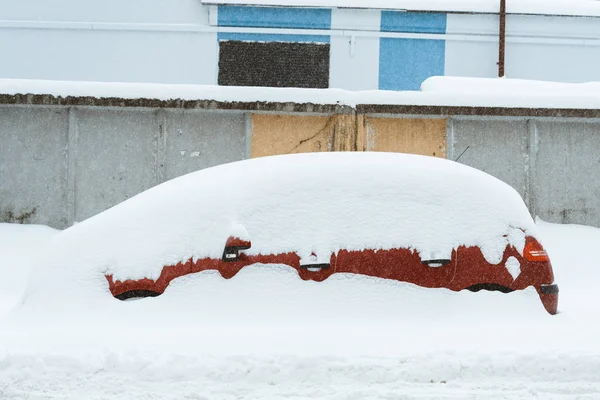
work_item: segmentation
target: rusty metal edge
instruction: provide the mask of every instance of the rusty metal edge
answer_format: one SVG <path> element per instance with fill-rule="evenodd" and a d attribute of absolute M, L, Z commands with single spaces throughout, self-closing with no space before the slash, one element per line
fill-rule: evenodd
<path fill-rule="evenodd" d="M 341 114 L 355 112 L 353 107 L 337 104 L 326 104 L 258 101 L 248 102 L 205 100 L 185 100 L 179 99 L 165 100 L 146 98 L 140 98 L 132 99 L 112 97 L 72 96 L 63 97 L 45 94 L 18 94 L 12 95 L 0 94 L 0 104 L 19 105 L 38 105 L 71 106 L 112 107 L 129 107 L 187 109 L 220 110 L 261 111 L 313 113 L 341 113 Z"/>
<path fill-rule="evenodd" d="M 454 106 L 392 105 L 370 104 L 362 104 L 357 106 L 357 112 L 363 114 L 402 114 L 433 115 L 449 117 L 452 116 L 495 116 L 518 117 L 532 117 L 585 118 L 600 118 L 600 109 L 576 109 L 554 108 L 535 108 L 501 107 L 465 106 Z"/>
<path fill-rule="evenodd" d="M 342 114 L 360 113 L 365 114 L 404 114 L 450 116 L 495 116 L 528 117 L 593 118 L 600 118 L 600 109 L 536 108 L 465 106 L 415 105 L 360 104 L 355 107 L 338 104 L 326 104 L 258 101 L 254 102 L 219 101 L 213 100 L 184 100 L 180 99 L 164 100 L 143 98 L 129 99 L 111 97 L 71 96 L 65 97 L 42 94 L 18 94 L 12 95 L 0 94 L 0 104 L 17 105 L 87 106 L 94 107 L 131 107 L 214 110 L 225 110 L 267 112 Z"/>

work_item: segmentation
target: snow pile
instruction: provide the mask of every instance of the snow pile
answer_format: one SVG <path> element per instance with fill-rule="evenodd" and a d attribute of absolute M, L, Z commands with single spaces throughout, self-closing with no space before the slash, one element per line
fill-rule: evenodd
<path fill-rule="evenodd" d="M 463 12 L 486 13 L 499 13 L 499 0 L 201 0 L 205 4 L 239 5 L 282 6 L 315 7 L 362 8 L 417 11 Z M 516 14 L 531 14 L 577 16 L 600 16 L 600 4 L 595 0 L 508 0 L 507 5 L 507 13 Z"/>
<path fill-rule="evenodd" d="M 24 94 L 46 94 L 63 97 L 74 96 L 105 98 L 175 100 L 208 100 L 228 102 L 232 101 L 241 102 L 254 102 L 261 101 L 287 103 L 346 104 L 345 99 L 353 93 L 340 89 L 261 88 L 258 90 L 254 87 L 236 87 L 209 85 L 171 84 L 147 83 L 101 82 L 56 81 L 44 80 L 0 79 L 0 93 L 9 95 Z"/>
<path fill-rule="evenodd" d="M 497 79 L 453 77 L 443 77 L 439 76 L 429 78 L 422 83 L 420 90 L 423 92 L 446 93 L 461 94 L 459 93 L 478 94 L 488 94 L 492 93 L 496 95 L 505 96 L 509 95 L 516 96 L 538 96 L 542 97 L 553 96 L 560 93 L 561 97 L 584 98 L 597 99 L 600 95 L 600 82 L 576 83 L 568 83 L 512 79 Z"/>
<path fill-rule="evenodd" d="M 490 263 L 500 263 L 505 246 L 512 245 L 522 252 L 526 234 L 536 237 L 536 228 L 521 198 L 513 188 L 491 176 L 470 167 L 447 160 L 415 155 L 387 153 L 311 153 L 260 158 L 227 164 L 195 172 L 157 186 L 56 235 L 37 264 L 45 267 L 35 273 L 30 290 L 31 294 L 48 289 L 48 281 L 54 281 L 55 296 L 73 295 L 74 291 L 106 297 L 107 284 L 102 276 L 111 274 L 118 280 L 159 277 L 163 267 L 193 258 L 221 258 L 227 238 L 245 229 L 253 245 L 247 254 L 273 254 L 295 252 L 303 259 L 313 253 L 320 259 L 327 259 L 339 250 L 413 248 L 425 258 L 447 257 L 460 245 L 479 246 Z"/>
<path fill-rule="evenodd" d="M 538 220 L 537 224 L 546 248 L 552 261 L 555 278 L 561 289 L 560 308 L 580 312 L 582 317 L 593 315 L 600 315 L 600 293 L 598 289 L 598 283 L 600 279 L 600 270 L 596 256 L 596 250 L 600 241 L 600 229 L 588 226 L 551 224 Z"/>
<path fill-rule="evenodd" d="M 27 225 L 29 226 L 12 224 L 0 223 L 0 315 L 14 306 L 18 303 L 25 289 L 31 266 L 31 262 L 36 250 L 51 238 L 57 231 L 51 228 L 45 226 Z"/>
<path fill-rule="evenodd" d="M 0 94 L 13 95 L 51 95 L 64 98 L 69 96 L 82 97 L 132 99 L 148 99 L 164 101 L 174 100 L 193 101 L 200 100 L 224 102 L 263 102 L 332 105 L 342 105 L 356 108 L 361 105 L 380 104 L 384 105 L 498 107 L 578 109 L 600 109 L 600 83 L 596 82 L 578 84 L 490 78 L 430 77 L 422 84 L 421 91 L 385 91 L 381 90 L 351 91 L 340 89 L 271 88 L 235 87 L 204 85 L 161 84 L 151 83 L 119 83 L 0 79 Z"/>
<path fill-rule="evenodd" d="M 600 106 L 600 82 L 576 83 L 566 83 L 500 78 L 471 78 L 438 76 L 426 79 L 420 86 L 421 94 L 425 96 L 436 96 L 441 104 L 447 104 L 473 106 L 535 108 L 591 108 Z"/>

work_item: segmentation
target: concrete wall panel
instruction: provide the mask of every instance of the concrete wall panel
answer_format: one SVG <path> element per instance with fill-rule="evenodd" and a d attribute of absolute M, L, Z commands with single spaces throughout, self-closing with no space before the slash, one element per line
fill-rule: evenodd
<path fill-rule="evenodd" d="M 484 118 L 477 120 L 453 120 L 453 135 L 454 141 L 448 145 L 453 147 L 453 155 L 455 159 L 466 149 L 458 162 L 474 167 L 492 175 L 507 183 L 517 190 L 523 197 L 527 199 L 528 181 L 528 148 L 529 138 L 526 120 L 497 120 Z"/>
<path fill-rule="evenodd" d="M 534 167 L 532 174 L 532 191 L 537 213 L 541 218 L 551 222 L 566 223 L 573 223 L 600 226 L 600 186 L 597 181 L 600 174 L 600 123 L 570 122 L 536 122 L 537 138 L 533 147 Z"/>
<path fill-rule="evenodd" d="M 66 196 L 67 174 L 68 109 L 50 108 L 2 106 L 0 110 L 0 222 L 16 222 L 21 216 L 22 222 L 44 224 L 55 227 L 64 227 L 67 223 L 67 200 Z M 26 219 L 28 213 L 33 213 Z"/>
<path fill-rule="evenodd" d="M 184 174 L 220 164 L 241 160 L 247 158 L 246 133 L 246 116 L 242 113 L 215 113 L 199 111 L 179 111 L 166 111 L 166 171 L 165 176 L 167 180 Z"/>
<path fill-rule="evenodd" d="M 157 111 L 123 109 L 119 110 L 97 109 L 77 110 L 77 145 L 75 157 L 76 179 L 75 208 L 75 221 L 81 221 L 109 208 L 157 184 L 157 137 L 159 130 Z"/>

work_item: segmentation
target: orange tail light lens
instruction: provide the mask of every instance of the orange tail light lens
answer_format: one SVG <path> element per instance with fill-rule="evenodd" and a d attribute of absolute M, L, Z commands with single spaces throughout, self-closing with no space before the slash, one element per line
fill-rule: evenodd
<path fill-rule="evenodd" d="M 548 262 L 550 261 L 547 253 L 538 241 L 529 237 L 524 248 L 524 253 L 523 255 L 526 260 L 534 262 Z"/>

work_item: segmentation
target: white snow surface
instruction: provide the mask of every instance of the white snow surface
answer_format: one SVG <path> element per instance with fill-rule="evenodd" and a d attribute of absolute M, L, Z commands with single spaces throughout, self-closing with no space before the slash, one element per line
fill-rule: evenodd
<path fill-rule="evenodd" d="M 0 318 L 0 398 L 4 400 L 29 399 L 315 399 L 600 399 L 600 320 L 600 296 L 596 288 L 600 275 L 594 250 L 600 241 L 599 228 L 550 224 L 538 221 L 539 232 L 551 257 L 560 289 L 559 315 L 548 316 L 533 289 L 509 294 L 454 292 L 443 289 L 426 289 L 400 283 L 349 275 L 334 276 L 321 283 L 301 281 L 295 272 L 283 266 L 253 266 L 228 281 L 209 271 L 177 279 L 163 296 L 131 302 L 98 299 L 79 289 L 61 304 L 27 303 L 14 308 L 8 317 Z M 1 250 L 0 266 L 7 257 L 16 260 L 34 251 L 35 226 L 30 239 L 23 234 L 17 244 Z M 62 276 L 48 279 L 47 285 L 55 285 Z M 0 235 L 9 231 L 0 224 Z"/>
<path fill-rule="evenodd" d="M 208 100 L 224 102 L 264 102 L 324 104 L 336 104 L 354 107 L 361 104 L 491 107 L 541 108 L 596 109 L 600 108 L 600 82 L 578 83 L 563 83 L 521 80 L 504 78 L 477 78 L 431 77 L 422 84 L 421 91 L 385 91 L 381 90 L 361 91 L 351 91 L 340 89 L 264 88 L 257 90 L 253 87 L 230 87 L 207 85 L 191 85 L 144 83 L 126 83 L 0 79 L 0 93 L 10 95 L 25 94 L 51 95 L 63 97 L 74 96 L 88 96 L 98 98 L 147 99 L 168 100 Z"/>
<path fill-rule="evenodd" d="M 0 315 L 16 305 L 20 300 L 26 286 L 31 267 L 31 262 L 36 250 L 48 241 L 57 231 L 49 227 L 38 225 L 25 225 L 0 223 Z"/>
<path fill-rule="evenodd" d="M 364 8 L 415 11 L 463 12 L 484 13 L 498 13 L 500 1 L 496 0 L 201 0 L 205 4 L 236 5 L 284 6 L 317 7 Z M 514 14 L 531 14 L 575 16 L 600 16 L 600 3 L 596 0 L 507 0 L 507 13 Z"/>
<path fill-rule="evenodd" d="M 43 267 L 33 274 L 26 301 L 61 301 L 79 290 L 106 299 L 107 285 L 103 275 L 112 274 L 115 280 L 158 278 L 164 266 L 207 257 L 220 259 L 228 236 L 244 236 L 251 240 L 252 246 L 245 254 L 276 254 L 294 251 L 303 259 L 315 253 L 319 260 L 328 260 L 331 254 L 341 250 L 413 248 L 424 258 L 447 256 L 460 245 L 481 247 L 484 256 L 492 264 L 500 263 L 506 245 L 513 245 L 522 253 L 526 234 L 537 238 L 536 228 L 522 199 L 512 187 L 483 172 L 449 160 L 407 154 L 367 152 L 287 154 L 241 161 L 198 171 L 159 185 L 54 236 L 36 264 Z M 49 289 L 47 281 L 57 276 L 64 277 Z M 46 298 L 36 298 L 46 292 Z"/>
<path fill-rule="evenodd" d="M 421 92 L 448 93 L 458 93 L 481 94 L 493 93 L 497 95 L 514 95 L 514 96 L 538 94 L 540 96 L 551 96 L 559 93 L 563 96 L 574 97 L 583 97 L 597 95 L 600 90 L 600 82 L 576 83 L 569 83 L 514 79 L 506 79 L 502 78 L 494 79 L 479 78 L 449 77 L 436 76 L 429 78 L 423 82 L 420 88 Z"/>

